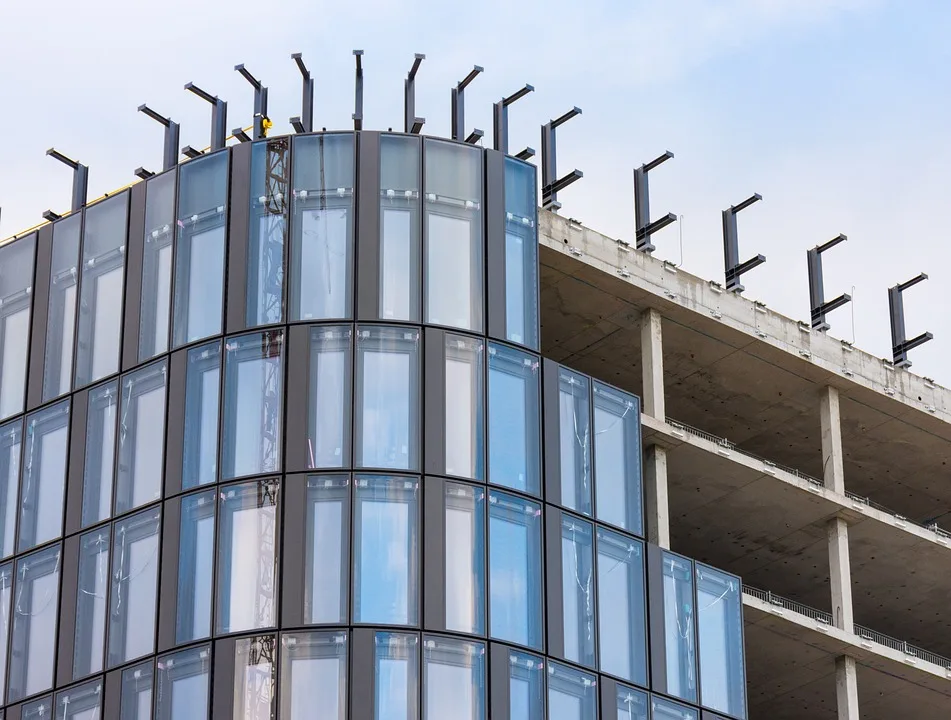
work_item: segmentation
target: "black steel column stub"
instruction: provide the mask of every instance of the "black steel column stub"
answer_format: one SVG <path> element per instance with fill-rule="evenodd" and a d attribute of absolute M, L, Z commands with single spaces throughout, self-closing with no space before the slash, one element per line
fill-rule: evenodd
<path fill-rule="evenodd" d="M 653 222 L 650 221 L 648 172 L 675 156 L 672 152 L 666 150 L 664 154 L 634 170 L 635 229 L 636 249 L 643 252 L 652 253 L 656 248 L 651 242 L 651 235 L 677 220 L 677 216 L 671 213 Z"/>
<path fill-rule="evenodd" d="M 451 139 L 458 141 L 462 140 L 473 143 L 478 141 L 484 134 L 482 130 L 476 129 L 465 138 L 465 122 L 464 89 L 485 69 L 476 65 L 469 74 L 452 89 L 451 94 Z"/>
<path fill-rule="evenodd" d="M 264 139 L 271 124 L 268 114 L 268 89 L 247 70 L 243 64 L 238 64 L 233 68 L 238 72 L 254 87 L 254 101 L 253 130 L 251 139 L 256 140 Z M 247 141 L 238 134 L 245 135 L 242 129 L 238 128 L 231 133 L 242 141 Z"/>
<path fill-rule="evenodd" d="M 85 204 L 87 199 L 88 179 L 88 167 L 66 156 L 55 149 L 51 148 L 47 150 L 46 155 L 52 157 L 73 169 L 73 176 L 71 204 L 71 212 L 75 212 L 81 209 Z M 51 219 L 47 217 L 47 213 L 54 218 L 59 216 L 51 211 L 44 212 L 44 218 Z"/>
<path fill-rule="evenodd" d="M 521 98 L 534 91 L 534 86 L 527 84 L 515 93 L 493 104 L 493 113 L 494 149 L 499 151 L 505 154 L 509 154 L 508 145 L 508 106 Z M 525 150 L 531 150 L 532 156 L 534 152 L 530 147 Z M 521 156 L 525 151 L 519 154 Z"/>
<path fill-rule="evenodd" d="M 223 149 L 226 141 L 227 103 L 216 96 L 214 96 L 198 87 L 190 81 L 183 88 L 191 92 L 212 105 L 211 138 L 210 146 L 212 151 Z M 183 154 L 190 155 L 183 149 Z"/>
<path fill-rule="evenodd" d="M 425 118 L 418 117 L 415 113 L 415 78 L 422 61 L 426 58 L 425 54 L 416 53 L 413 64 L 404 82 L 404 133 L 419 134 L 425 122 Z"/>
<path fill-rule="evenodd" d="M 138 106 L 138 111 L 159 123 L 165 127 L 163 150 L 163 171 L 171 169 L 177 164 L 178 158 L 180 135 L 180 126 L 169 118 L 163 116 L 151 109 L 145 104 Z"/>
<path fill-rule="evenodd" d="M 828 302 L 824 301 L 824 289 L 821 254 L 827 250 L 847 240 L 847 235 L 841 234 L 827 242 L 807 251 L 808 274 L 811 312 L 811 328 L 823 332 L 828 330 L 830 326 L 826 319 L 826 314 L 852 301 L 850 295 L 844 294 Z"/>
<path fill-rule="evenodd" d="M 542 170 L 542 184 L 543 208 L 557 211 L 562 206 L 557 200 L 557 192 L 583 177 L 583 173 L 577 169 L 557 180 L 556 145 L 556 128 L 576 116 L 582 114 L 581 108 L 575 107 L 558 118 L 550 121 L 542 126 L 541 135 Z"/>
<path fill-rule="evenodd" d="M 353 54 L 355 58 L 355 110 L 352 117 L 354 124 L 354 130 L 358 131 L 362 130 L 363 113 L 363 73 L 362 62 L 363 50 L 353 50 Z"/>
<path fill-rule="evenodd" d="M 909 351 L 934 338 L 932 333 L 926 332 L 912 339 L 906 339 L 905 332 L 904 314 L 902 292 L 907 289 L 927 279 L 927 274 L 921 273 L 916 277 L 904 283 L 899 284 L 888 289 L 893 356 L 893 362 L 896 367 L 907 368 L 912 364 L 908 359 L 907 355 Z"/>
<path fill-rule="evenodd" d="M 758 201 L 762 200 L 762 195 L 755 194 L 738 205 L 732 206 L 722 212 L 725 272 L 726 289 L 736 293 L 742 292 L 745 288 L 740 282 L 741 275 L 766 262 L 765 256 L 759 255 L 742 263 L 739 262 L 738 237 L 736 214 Z"/>
<path fill-rule="evenodd" d="M 308 133 L 313 131 L 313 120 L 314 88 L 315 82 L 303 61 L 301 53 L 294 53 L 290 56 L 295 62 L 302 76 L 302 106 L 301 115 L 292 117 L 289 120 L 296 133 Z"/>

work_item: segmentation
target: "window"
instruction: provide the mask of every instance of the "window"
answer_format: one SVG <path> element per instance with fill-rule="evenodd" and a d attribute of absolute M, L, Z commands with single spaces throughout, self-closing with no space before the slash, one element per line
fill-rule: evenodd
<path fill-rule="evenodd" d="M 53 683 L 54 657 L 56 642 L 61 547 L 53 546 L 18 560 L 16 568 L 16 585 L 14 590 L 12 638 L 9 681 L 7 700 L 12 702 L 51 688 Z"/>
<path fill-rule="evenodd" d="M 287 232 L 287 211 L 290 156 L 290 137 L 279 137 L 253 144 L 251 155 L 251 180 L 248 236 L 247 289 L 247 326 L 252 327 L 280 322 L 283 318 L 284 289 L 284 254 Z"/>
<path fill-rule="evenodd" d="M 418 470 L 419 420 L 420 391 L 419 384 L 419 330 L 389 327 L 362 327 L 357 328 L 356 406 L 358 413 L 355 426 L 356 467 Z"/>
<path fill-rule="evenodd" d="M 116 513 L 121 513 L 159 499 L 161 494 L 164 462 L 165 413 L 166 401 L 166 364 L 162 361 L 143 368 L 122 378 L 119 423 L 119 454 L 115 506 Z"/>
<path fill-rule="evenodd" d="M 545 716 L 545 663 L 542 658 L 522 652 L 511 650 L 509 654 L 509 720 L 543 720 Z"/>
<path fill-rule="evenodd" d="M 146 192 L 146 206 L 138 353 L 138 361 L 145 361 L 168 350 L 170 317 L 173 240 L 175 224 L 175 199 L 177 171 L 173 169 L 147 181 Z"/>
<path fill-rule="evenodd" d="M 589 379 L 568 369 L 559 367 L 559 431 L 560 439 L 561 501 L 563 506 L 586 515 L 591 515 L 591 448 L 590 423 Z"/>
<path fill-rule="evenodd" d="M 380 300 L 379 317 L 385 320 L 419 321 L 420 211 L 420 145 L 418 139 L 396 135 L 382 135 L 380 141 L 381 168 L 380 177 L 381 216 L 380 221 Z"/>
<path fill-rule="evenodd" d="M 22 419 L 0 427 L 0 557 L 8 557 L 15 552 L 15 536 L 18 507 L 18 498 L 22 442 Z"/>
<path fill-rule="evenodd" d="M 79 330 L 77 344 L 76 387 L 81 387 L 118 371 L 120 339 L 123 314 L 125 254 L 128 225 L 128 193 L 123 193 L 86 208 L 83 231 L 81 276 L 80 281 Z"/>
<path fill-rule="evenodd" d="M 282 391 L 283 331 L 273 330 L 232 339 L 225 341 L 225 382 L 224 427 L 222 449 L 222 479 L 280 471 L 282 444 Z"/>
<path fill-rule="evenodd" d="M 221 341 L 215 342 L 188 350 L 186 377 L 182 486 L 185 490 L 217 481 L 219 405 L 221 366 Z"/>
<path fill-rule="evenodd" d="M 211 617 L 214 568 L 215 514 L 215 491 L 207 491 L 182 498 L 181 516 L 176 627 L 176 643 L 180 644 L 207 637 L 211 634 Z"/>
<path fill-rule="evenodd" d="M 440 720 L 451 717 L 455 720 L 483 720 L 485 716 L 485 647 L 483 643 L 457 640 L 439 637 L 423 636 L 424 659 L 423 668 L 423 720 Z"/>
<path fill-rule="evenodd" d="M 311 348 L 308 385 L 308 445 L 307 452 L 309 468 L 340 468 L 350 466 L 350 426 L 352 374 L 351 363 L 352 332 L 349 326 L 313 327 L 310 334 Z"/>
<path fill-rule="evenodd" d="M 20 506 L 20 523 L 18 549 L 21 552 L 62 535 L 64 496 L 69 426 L 69 402 L 65 401 L 27 417 L 25 452 L 23 463 L 23 487 Z"/>
<path fill-rule="evenodd" d="M 0 567 L 0 702 L 6 695 L 6 682 L 8 663 L 11 615 L 13 592 L 13 563 L 8 563 Z"/>
<path fill-rule="evenodd" d="M 651 700 L 652 716 L 652 720 L 699 720 L 699 713 L 694 709 L 676 702 L 652 695 Z"/>
<path fill-rule="evenodd" d="M 540 494 L 540 479 L 539 364 L 538 357 L 501 345 L 489 343 L 489 387 L 488 414 L 489 482 L 536 495 Z"/>
<path fill-rule="evenodd" d="M 643 535 L 640 424 L 639 398 L 594 381 L 593 385 L 594 400 L 595 484 L 597 500 L 597 515 L 600 520 L 610 523 L 636 534 Z"/>
<path fill-rule="evenodd" d="M 561 532 L 562 594 L 564 648 L 564 659 L 591 667 L 595 667 L 595 605 L 592 525 L 567 514 L 563 514 Z"/>
<path fill-rule="evenodd" d="M 276 640 L 273 635 L 238 639 L 235 644 L 233 718 L 240 720 L 273 720 L 275 707 L 277 662 L 276 653 Z"/>
<path fill-rule="evenodd" d="M 417 635 L 385 632 L 376 632 L 374 639 L 374 669 L 375 675 L 374 720 L 418 720 L 419 639 Z"/>
<path fill-rule="evenodd" d="M 613 532 L 597 528 L 597 579 L 600 638 L 599 646 L 601 671 L 646 687 L 647 683 L 646 591 L 644 577 L 644 547 L 642 543 Z"/>
<path fill-rule="evenodd" d="M 650 720 L 649 715 L 650 710 L 648 697 L 647 693 L 621 685 L 617 685 L 617 720 Z"/>
<path fill-rule="evenodd" d="M 56 694 L 55 709 L 55 720 L 99 720 L 102 707 L 102 680 L 96 680 Z"/>
<path fill-rule="evenodd" d="M 337 319 L 350 317 L 353 258 L 354 135 L 350 133 L 297 137 L 293 141 L 293 195 L 291 200 L 293 234 L 291 244 L 291 320 Z"/>
<path fill-rule="evenodd" d="M 110 540 L 108 526 L 82 536 L 80 540 L 79 555 L 78 587 L 76 601 L 76 621 L 73 666 L 73 678 L 77 679 L 101 671 L 103 667 L 105 634 L 108 600 Z"/>
<path fill-rule="evenodd" d="M 157 610 L 157 596 L 159 537 L 161 515 L 159 507 L 154 507 L 116 523 L 114 531 L 109 624 L 109 649 L 108 664 L 110 668 L 152 653 L 154 649 L 155 618 Z"/>
<path fill-rule="evenodd" d="M 45 720 L 53 717 L 53 701 L 51 696 L 47 696 L 25 704 L 21 708 L 21 720 Z"/>
<path fill-rule="evenodd" d="M 359 476 L 355 482 L 355 499 L 353 551 L 354 561 L 354 622 L 393 625 L 413 625 L 417 624 L 418 555 L 418 482 L 415 478 Z"/>
<path fill-rule="evenodd" d="M 479 635 L 484 634 L 485 596 L 485 555 L 484 544 L 485 522 L 485 492 L 483 488 L 454 483 L 445 483 L 445 617 L 447 630 Z"/>
<path fill-rule="evenodd" d="M 535 166 L 507 156 L 505 160 L 505 201 L 506 205 L 505 244 L 505 336 L 507 340 L 538 350 L 538 270 L 536 221 L 537 217 L 536 178 Z"/>
<path fill-rule="evenodd" d="M 124 670 L 121 677 L 121 691 L 119 720 L 151 720 L 152 716 L 153 679 L 154 674 L 152 660 Z"/>
<path fill-rule="evenodd" d="M 221 332 L 223 307 L 229 161 L 229 151 L 223 151 L 187 162 L 180 167 L 177 236 L 175 251 L 174 345 L 177 347 Z"/>
<path fill-rule="evenodd" d="M 745 692 L 742 597 L 740 579 L 696 562 L 695 569 L 698 607 L 697 618 L 698 623 L 701 702 L 703 706 L 740 718 L 746 717 Z"/>
<path fill-rule="evenodd" d="M 69 391 L 71 386 L 76 313 L 80 237 L 82 218 L 81 213 L 75 213 L 53 225 L 53 245 L 51 266 L 48 317 L 44 369 L 43 401 L 51 400 Z"/>
<path fill-rule="evenodd" d="M 483 341 L 447 334 L 445 340 L 445 474 L 481 480 L 484 476 L 484 379 Z"/>
<path fill-rule="evenodd" d="M 156 720 L 176 720 L 187 717 L 191 720 L 206 720 L 209 716 L 209 687 L 211 663 L 211 652 L 209 646 L 200 646 L 158 658 L 157 669 L 155 716 Z"/>
<path fill-rule="evenodd" d="M 548 679 L 548 720 L 598 720 L 596 676 L 555 662 L 549 662 L 547 667 Z"/>
<path fill-rule="evenodd" d="M 282 635 L 281 647 L 280 718 L 302 718 L 310 716 L 315 708 L 320 707 L 320 720 L 344 720 L 347 716 L 347 635 L 343 632 L 308 632 Z"/>
<path fill-rule="evenodd" d="M 425 322 L 480 332 L 483 326 L 483 281 L 482 174 L 483 154 L 481 149 L 460 144 L 427 139 L 424 146 L 425 168 L 425 231 L 424 235 L 425 305 Z"/>
<path fill-rule="evenodd" d="M 538 649 L 542 649 L 542 626 L 541 509 L 538 504 L 496 491 L 489 491 L 489 597 L 490 633 L 492 637 Z"/>
<path fill-rule="evenodd" d="M 35 236 L 27 237 L 0 248 L 0 420 L 23 412 L 27 375 L 27 365 L 30 334 L 34 266 Z"/>
<path fill-rule="evenodd" d="M 660 692 L 694 703 L 697 698 L 697 660 L 695 644 L 695 622 L 692 562 L 668 552 L 663 552 L 663 618 L 666 671 L 666 687 L 656 687 Z"/>
<path fill-rule="evenodd" d="M 349 549 L 350 483 L 347 475 L 332 476 L 321 475 L 309 477 L 307 481 L 307 501 L 306 516 L 304 612 L 305 624 L 346 624 L 349 581 Z"/>
<path fill-rule="evenodd" d="M 119 398 L 119 383 L 117 380 L 89 391 L 87 412 L 83 491 L 82 526 L 86 527 L 111 517 L 113 489 L 115 470 L 117 421 Z"/>

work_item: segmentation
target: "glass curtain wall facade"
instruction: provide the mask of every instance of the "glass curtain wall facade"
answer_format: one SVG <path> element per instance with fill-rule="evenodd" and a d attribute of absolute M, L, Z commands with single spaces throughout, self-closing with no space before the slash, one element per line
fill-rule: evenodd
<path fill-rule="evenodd" d="M 273 138 L 203 155 L 0 248 L 0 698 L 5 720 L 36 717 L 219 720 L 613 720 L 746 716 L 740 579 L 645 543 L 639 398 L 539 356 L 536 172 L 533 166 L 491 150 L 419 136 L 364 131 Z"/>

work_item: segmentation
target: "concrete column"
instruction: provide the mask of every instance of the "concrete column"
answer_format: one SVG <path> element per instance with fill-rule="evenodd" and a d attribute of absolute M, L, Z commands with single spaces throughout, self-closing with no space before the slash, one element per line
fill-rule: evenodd
<path fill-rule="evenodd" d="M 848 523 L 841 518 L 837 517 L 829 521 L 827 529 L 829 544 L 829 563 L 831 594 L 834 623 L 836 627 L 853 633 L 853 612 L 848 534 Z"/>
<path fill-rule="evenodd" d="M 670 539 L 667 476 L 667 457 L 665 448 L 654 445 L 646 448 L 645 459 L 645 490 L 647 537 L 649 542 L 666 549 L 670 549 Z"/>
<path fill-rule="evenodd" d="M 641 315 L 641 337 L 643 388 L 643 412 L 662 421 L 666 420 L 664 392 L 664 380 L 662 342 L 662 326 L 660 313 L 654 309 L 648 309 Z"/>
<path fill-rule="evenodd" d="M 666 420 L 664 389 L 662 338 L 662 318 L 657 310 L 649 308 L 641 315 L 641 344 L 643 383 L 643 413 L 662 421 Z M 645 449 L 645 493 L 647 536 L 649 542 L 670 550 L 669 516 L 667 478 L 667 457 L 665 449 L 655 445 Z"/>
<path fill-rule="evenodd" d="M 845 490 L 840 415 L 839 394 L 837 388 L 827 386 L 821 392 L 820 403 L 821 437 L 823 462 L 824 486 L 844 494 Z"/>
<path fill-rule="evenodd" d="M 835 659 L 836 669 L 836 685 L 838 716 L 838 720 L 860 720 L 859 704 L 857 690 L 857 675 L 855 659 L 849 656 L 841 656 Z"/>

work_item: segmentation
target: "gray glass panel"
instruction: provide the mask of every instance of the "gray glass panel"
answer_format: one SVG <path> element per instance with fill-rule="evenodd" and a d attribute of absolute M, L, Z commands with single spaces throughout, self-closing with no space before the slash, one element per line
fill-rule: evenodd
<path fill-rule="evenodd" d="M 119 720 L 151 720 L 152 716 L 153 681 L 153 667 L 152 660 L 124 670 L 121 679 L 121 692 Z"/>
<path fill-rule="evenodd" d="M 538 334 L 538 265 L 536 175 L 534 166 L 507 156 L 505 163 L 506 231 L 505 240 L 505 331 L 507 340 L 535 349 L 539 347 Z"/>
<path fill-rule="evenodd" d="M 211 663 L 211 652 L 209 646 L 199 646 L 160 658 L 157 662 L 157 673 L 155 695 L 155 720 L 178 720 L 183 717 L 192 720 L 207 720 L 210 695 L 209 686 Z"/>
<path fill-rule="evenodd" d="M 166 394 L 166 366 L 163 360 L 123 377 L 121 385 L 119 428 L 119 457 L 116 488 L 115 509 L 118 514 L 159 499 L 162 487 L 164 456 Z"/>
<path fill-rule="evenodd" d="M 592 525 L 563 513 L 561 534 L 563 634 L 564 638 L 564 656 L 567 660 L 591 667 L 595 666 L 595 603 Z"/>
<path fill-rule="evenodd" d="M 26 385 L 32 303 L 35 237 L 31 235 L 0 248 L 0 420 L 23 411 Z"/>
<path fill-rule="evenodd" d="M 540 494 L 540 478 L 539 361 L 537 357 L 505 346 L 489 343 L 488 443 L 489 459 L 489 482 L 536 495 Z"/>
<path fill-rule="evenodd" d="M 238 639 L 235 644 L 234 675 L 233 718 L 240 720 L 273 720 L 276 702 L 276 679 L 277 671 L 276 640 L 273 635 Z"/>
<path fill-rule="evenodd" d="M 86 208 L 83 232 L 81 278 L 81 301 L 79 307 L 79 328 L 77 344 L 76 387 L 80 387 L 117 372 L 119 368 L 119 353 L 124 297 L 125 254 L 128 225 L 128 193 L 123 193 Z"/>
<path fill-rule="evenodd" d="M 696 568 L 701 702 L 703 706 L 740 718 L 746 717 L 743 634 L 743 615 L 740 579 L 734 576 L 697 563 Z"/>
<path fill-rule="evenodd" d="M 445 342 L 445 474 L 480 480 L 484 478 L 484 341 L 446 334 Z"/>
<path fill-rule="evenodd" d="M 590 418 L 589 378 L 559 367 L 559 424 L 560 436 L 561 502 L 563 506 L 591 516 L 592 490 L 591 436 Z"/>
<path fill-rule="evenodd" d="M 699 720 L 699 712 L 694 709 L 676 702 L 652 695 L 651 698 L 652 720 Z"/>
<path fill-rule="evenodd" d="M 548 679 L 548 720 L 598 720 L 596 676 L 555 662 L 549 662 L 547 667 Z"/>
<path fill-rule="evenodd" d="M 23 485 L 20 504 L 20 520 L 18 548 L 21 552 L 62 535 L 64 497 L 69 425 L 69 402 L 65 401 L 27 417 L 23 464 Z"/>
<path fill-rule="evenodd" d="M 51 696 L 47 696 L 25 704 L 21 707 L 21 720 L 45 720 L 53 717 L 53 700 Z"/>
<path fill-rule="evenodd" d="M 46 345 L 44 367 L 43 401 L 51 400 L 70 390 L 71 386 L 76 315 L 80 235 L 82 218 L 80 212 L 74 214 L 54 224 Z"/>
<path fill-rule="evenodd" d="M 381 208 L 379 317 L 386 320 L 419 321 L 420 208 L 420 144 L 418 139 L 384 134 L 380 140 L 381 166 Z"/>
<path fill-rule="evenodd" d="M 10 633 L 13 592 L 13 566 L 11 562 L 0 567 L 0 700 L 5 698 Z"/>
<path fill-rule="evenodd" d="M 417 720 L 419 716 L 418 699 L 419 655 L 419 639 L 417 635 L 385 632 L 377 632 L 374 637 L 374 669 L 375 675 L 374 720 Z"/>
<path fill-rule="evenodd" d="M 509 654 L 509 720 L 542 720 L 545 716 L 545 663 L 542 658 L 525 653 L 512 650 Z"/>
<path fill-rule="evenodd" d="M 485 720 L 485 647 L 483 643 L 448 639 L 443 637 L 423 636 L 423 720 L 440 720 L 451 717 L 455 720 Z"/>
<path fill-rule="evenodd" d="M 55 720 L 100 720 L 102 709 L 102 680 L 95 680 L 68 690 L 57 693 L 55 701 Z"/>
<path fill-rule="evenodd" d="M 595 486 L 596 490 L 598 519 L 610 523 L 639 535 L 643 535 L 640 424 L 640 405 L 637 397 L 594 381 Z"/>
<path fill-rule="evenodd" d="M 693 570 L 691 561 L 667 552 L 663 552 L 663 621 L 666 664 L 666 687 L 655 688 L 669 695 L 691 702 L 697 702 L 697 657 L 695 644 L 696 616 L 694 609 Z M 660 642 L 661 638 L 654 638 L 653 642 Z"/>
<path fill-rule="evenodd" d="M 347 635 L 343 632 L 311 632 L 282 635 L 281 643 L 280 718 L 305 718 L 314 717 L 320 720 L 344 720 L 347 716 Z M 314 709 L 319 709 L 315 716 Z"/>
<path fill-rule="evenodd" d="M 22 420 L 18 420 L 0 427 L 0 557 L 8 557 L 15 552 L 15 537 L 18 508 L 18 498 L 22 445 Z"/>
<path fill-rule="evenodd" d="M 284 287 L 284 251 L 287 233 L 287 209 L 289 184 L 290 138 L 280 137 L 253 144 L 251 158 L 251 177 L 247 274 L 247 326 L 251 327 L 279 322 L 283 319 Z"/>
<path fill-rule="evenodd" d="M 322 326 L 311 329 L 310 346 L 308 417 L 308 463 L 310 468 L 333 468 L 348 467 L 350 463 L 350 444 L 352 367 L 352 332 L 349 326 Z"/>
<path fill-rule="evenodd" d="M 111 517 L 115 468 L 117 423 L 119 399 L 119 381 L 114 381 L 90 390 L 88 397 L 85 446 L 82 519 L 82 526 L 86 527 Z"/>
<path fill-rule="evenodd" d="M 647 693 L 628 687 L 621 685 L 617 685 L 617 720 L 650 720 L 649 716 L 650 710 L 649 699 Z"/>
<path fill-rule="evenodd" d="M 182 486 L 185 490 L 202 485 L 216 482 L 218 465 L 218 443 L 221 343 L 217 341 L 212 343 L 189 350 L 187 359 L 183 453 Z"/>
<path fill-rule="evenodd" d="M 446 603 L 445 608 L 446 630 L 482 635 L 485 627 L 485 489 L 457 483 L 445 483 L 445 566 L 444 570 Z"/>
<path fill-rule="evenodd" d="M 143 361 L 167 351 L 169 343 L 172 265 L 172 251 L 175 223 L 175 203 L 176 171 L 172 170 L 149 180 L 146 189 L 146 207 L 138 354 L 139 361 Z"/>
<path fill-rule="evenodd" d="M 11 646 L 21 650 L 11 656 L 8 695 L 8 701 L 12 702 L 48 689 L 52 687 L 57 628 L 60 563 L 60 546 L 53 546 L 17 560 L 13 608 L 13 636 Z"/>
<path fill-rule="evenodd" d="M 78 583 L 76 602 L 76 624 L 73 663 L 73 678 L 77 679 L 102 670 L 104 659 L 104 647 L 108 601 L 110 544 L 109 527 L 107 526 L 80 537 Z"/>
<path fill-rule="evenodd" d="M 598 616 L 600 632 L 600 671 L 647 687 L 647 656 L 646 615 L 643 544 L 628 537 L 599 528 L 597 532 L 598 570 Z"/>
<path fill-rule="evenodd" d="M 176 643 L 180 644 L 210 636 L 211 631 L 211 619 L 215 548 L 215 491 L 207 491 L 182 498 L 181 514 L 176 631 Z"/>
<path fill-rule="evenodd" d="M 305 553 L 304 619 L 306 624 L 346 624 L 349 581 L 349 562 L 350 481 L 347 475 L 332 476 L 323 475 L 309 477 L 307 481 L 307 519 Z"/>

